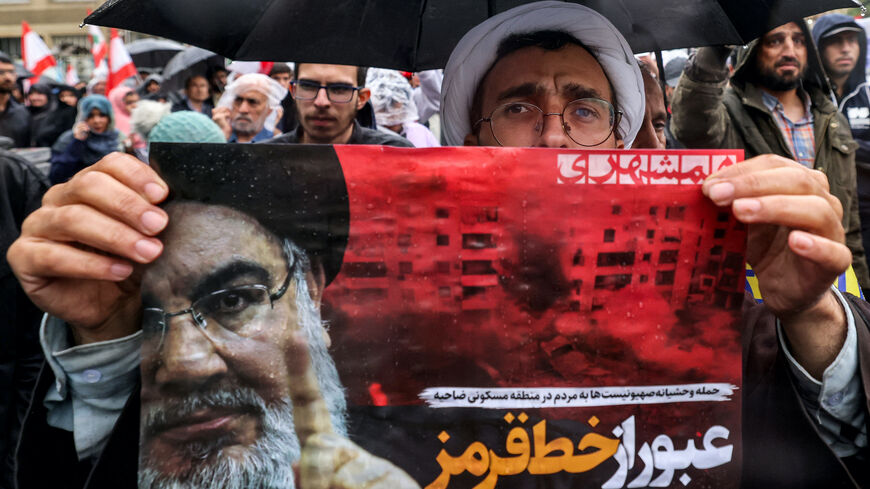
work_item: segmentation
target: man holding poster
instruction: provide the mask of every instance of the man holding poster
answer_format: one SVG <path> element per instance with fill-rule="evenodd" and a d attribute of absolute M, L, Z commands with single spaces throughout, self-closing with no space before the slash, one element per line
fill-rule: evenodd
<path fill-rule="evenodd" d="M 755 390 L 758 396 L 744 399 L 746 450 L 744 477 L 747 485 L 793 477 L 795 485 L 822 476 L 826 484 L 833 484 L 830 473 L 839 473 L 844 485 L 863 476 L 867 443 L 866 425 L 867 399 L 861 392 L 861 375 L 858 371 L 858 334 L 867 332 L 864 324 L 855 325 L 848 302 L 829 286 L 848 265 L 852 256 L 843 244 L 843 227 L 835 222 L 844 211 L 821 174 L 778 156 L 762 156 L 725 170 L 705 180 L 703 192 L 718 205 L 731 207 L 737 219 L 750 225 L 748 260 L 759 278 L 767 309 L 780 320 L 775 321 L 753 312 L 744 335 L 748 354 L 756 360 L 746 366 L 771 369 L 787 360 L 789 372 L 759 377 L 747 370 L 744 380 L 760 384 L 747 386 L 747 395 Z M 447 144 L 563 147 L 629 147 L 643 117 L 643 81 L 627 44 L 609 23 L 591 9 L 557 2 L 538 2 L 493 17 L 468 32 L 450 56 L 442 89 L 442 106 Z M 823 410 L 827 419 L 815 426 L 802 422 L 808 437 L 794 433 L 794 419 L 785 416 L 781 406 L 764 405 L 769 395 L 794 408 L 812 398 L 792 413 L 797 420 L 812 419 L 807 413 Z M 779 443 L 818 451 L 819 455 L 805 460 L 776 448 Z M 774 337 L 779 337 L 780 351 L 758 348 Z M 848 456 L 841 460 L 831 457 L 826 445 Z M 589 121 L 610 120 L 599 129 L 590 130 Z M 797 436 L 793 442 L 775 441 L 776 437 Z M 792 381 L 804 397 L 790 393 Z M 625 112 L 621 121 L 613 115 Z M 822 469 L 823 460 L 831 467 Z"/>
<path fill-rule="evenodd" d="M 796 424 L 799 450 L 786 450 L 778 443 L 791 443 L 793 438 L 776 438 L 774 433 L 759 428 L 759 436 L 772 436 L 762 453 L 747 451 L 748 488 L 760 480 L 792 487 L 816 487 L 821 472 L 829 486 L 856 484 L 844 467 L 829 454 L 818 456 L 818 445 L 826 446 L 802 414 L 801 400 L 793 393 L 786 360 L 776 346 L 775 312 L 781 321 L 794 358 L 817 378 L 836 357 L 866 331 L 866 325 L 852 302 L 844 302 L 827 287 L 849 264 L 849 252 L 843 245 L 836 201 L 827 193 L 825 183 L 810 172 L 795 171 L 791 163 L 778 158 L 762 157 L 729 168 L 707 179 L 703 192 L 717 204 L 731 205 L 739 219 L 750 224 L 749 258 L 763 285 L 767 304 L 749 309 L 747 359 L 747 386 L 760 386 L 744 397 L 747 426 L 757 427 L 771 420 L 763 414 L 777 409 Z M 471 33 L 488 38 L 489 47 L 471 49 L 487 59 L 469 58 L 455 73 L 471 72 L 451 107 L 453 84 L 444 80 L 446 130 L 454 127 L 449 143 L 512 144 L 572 148 L 578 145 L 618 147 L 631 144 L 643 117 L 643 80 L 622 38 L 608 22 L 585 8 L 555 2 L 514 9 L 481 25 Z M 10 252 L 9 260 L 32 300 L 73 326 L 78 344 L 91 343 L 125 336 L 137 330 L 135 318 L 140 308 L 138 279 L 130 279 L 133 269 L 129 262 L 151 263 L 163 252 L 164 243 L 152 237 L 164 229 L 170 216 L 155 205 L 165 199 L 168 187 L 149 168 L 114 154 L 47 195 L 44 207 L 28 220 L 23 235 Z M 528 70 L 513 68 L 511 76 L 493 81 L 506 82 L 522 77 L 521 85 L 496 87 L 491 94 L 484 75 L 489 69 L 498 70 L 498 44 L 512 33 L 563 30 L 583 43 L 558 41 L 552 48 L 521 44 L 501 60 L 535 61 Z M 530 124 L 531 133 L 504 132 L 506 119 L 536 111 L 544 121 Z M 565 66 L 563 56 L 590 69 L 569 71 L 567 78 L 552 70 L 555 63 Z M 772 404 L 759 414 L 751 396 L 760 392 Z M 153 306 L 171 313 L 187 310 L 189 303 Z M 577 28 L 539 24 L 539 17 L 559 19 Z M 507 19 L 514 29 L 492 29 L 492 22 Z M 86 244 L 108 254 L 68 246 L 69 242 Z M 803 210 L 799 216 L 786 211 L 786 201 Z M 594 128 L 589 134 L 567 133 L 580 126 Z M 779 467 L 757 465 L 778 456 Z M 781 195 L 785 188 L 799 189 L 800 195 Z M 757 352 L 752 346 L 766 344 L 771 351 Z M 276 295 L 280 284 L 270 283 L 269 294 Z M 763 182 L 793 183 L 779 188 Z M 528 60 L 529 49 L 543 56 Z M 499 109 L 506 103 L 515 103 L 514 110 Z M 550 89 L 555 79 L 561 84 L 558 91 Z M 475 99 L 481 110 L 472 117 Z M 562 5 L 574 11 L 551 11 Z M 604 62 L 603 53 L 608 52 L 612 61 Z M 756 179 L 762 172 L 771 178 Z M 81 219 L 62 219 L 73 214 Z M 599 447 L 617 448 L 602 442 Z"/>

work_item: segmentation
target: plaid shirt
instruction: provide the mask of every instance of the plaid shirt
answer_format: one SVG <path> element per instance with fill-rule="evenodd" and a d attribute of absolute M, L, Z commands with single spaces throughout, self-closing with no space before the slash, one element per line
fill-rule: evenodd
<path fill-rule="evenodd" d="M 777 98 L 762 90 L 763 103 L 769 109 L 777 123 L 792 154 L 799 163 L 809 168 L 814 168 L 815 151 L 813 119 L 809 97 L 805 96 L 805 116 L 796 122 L 789 120 L 785 113 L 782 105 Z"/>

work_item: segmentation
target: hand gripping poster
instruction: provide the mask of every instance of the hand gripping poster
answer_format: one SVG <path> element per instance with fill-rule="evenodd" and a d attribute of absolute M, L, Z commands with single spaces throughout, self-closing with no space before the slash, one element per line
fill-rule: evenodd
<path fill-rule="evenodd" d="M 141 488 L 182 487 L 195 483 L 217 487 L 626 488 L 659 487 L 738 488 L 741 462 L 741 357 L 740 308 L 744 298 L 745 229 L 701 195 L 703 178 L 742 159 L 741 151 L 590 151 L 547 149 L 469 148 L 406 149 L 364 146 L 222 145 L 154 144 L 151 162 L 171 187 L 163 254 L 143 275 L 142 403 L 139 478 Z"/>

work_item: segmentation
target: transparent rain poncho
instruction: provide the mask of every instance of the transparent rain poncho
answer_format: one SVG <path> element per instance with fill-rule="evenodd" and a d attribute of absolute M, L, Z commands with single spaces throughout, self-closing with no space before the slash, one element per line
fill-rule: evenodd
<path fill-rule="evenodd" d="M 371 100 L 375 113 L 377 124 L 385 127 L 394 126 L 415 121 L 419 119 L 417 107 L 413 100 L 413 89 L 406 78 L 397 71 L 373 68 L 368 71 L 366 85 L 371 91 Z"/>

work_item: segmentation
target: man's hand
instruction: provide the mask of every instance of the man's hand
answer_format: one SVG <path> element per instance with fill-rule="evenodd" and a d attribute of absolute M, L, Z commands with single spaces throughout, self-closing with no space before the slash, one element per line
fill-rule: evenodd
<path fill-rule="evenodd" d="M 212 110 L 212 119 L 220 128 L 223 132 L 226 139 L 229 140 L 232 133 L 232 130 L 230 122 L 231 110 L 226 107 L 217 107 Z"/>
<path fill-rule="evenodd" d="M 79 172 L 67 183 L 54 186 L 44 195 L 42 207 L 31 214 L 23 223 L 21 236 L 11 245 L 7 255 L 8 261 L 26 293 L 39 308 L 66 321 L 72 326 L 76 342 L 80 344 L 120 337 L 138 330 L 140 302 L 138 274 L 134 274 L 133 263 L 150 263 L 162 252 L 162 244 L 154 236 L 166 226 L 168 218 L 165 212 L 155 205 L 165 199 L 168 193 L 167 187 L 151 168 L 132 156 L 112 153 L 93 165 Z"/>
<path fill-rule="evenodd" d="M 842 308 L 828 288 L 851 264 L 851 253 L 844 243 L 845 235 L 842 225 L 843 208 L 838 199 L 830 194 L 827 179 L 821 172 L 808 169 L 797 163 L 778 156 L 763 155 L 725 169 L 709 177 L 703 184 L 703 193 L 718 205 L 731 207 L 737 219 L 749 226 L 747 260 L 756 274 L 765 304 L 782 322 L 796 358 L 817 379 L 835 357 L 845 338 L 845 318 Z"/>
<path fill-rule="evenodd" d="M 302 489 L 419 489 L 419 485 L 402 470 L 386 460 L 376 457 L 342 436 L 336 434 L 333 430 L 327 405 L 321 393 L 317 379 L 309 358 L 307 345 L 302 332 L 297 332 L 295 340 L 299 348 L 293 348 L 293 352 L 303 352 L 288 358 L 289 386 L 293 407 L 293 417 L 295 430 L 302 448 L 299 464 L 298 486 Z"/>
<path fill-rule="evenodd" d="M 90 129 L 86 122 L 82 121 L 75 124 L 73 128 L 73 137 L 78 140 L 83 141 L 87 139 L 89 134 Z"/>

